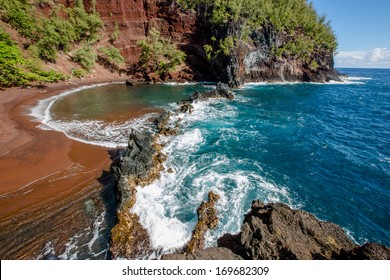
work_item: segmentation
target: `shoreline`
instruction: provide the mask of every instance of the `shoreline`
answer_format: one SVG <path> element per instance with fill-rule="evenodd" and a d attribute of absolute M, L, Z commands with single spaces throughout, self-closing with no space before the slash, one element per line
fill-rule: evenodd
<path fill-rule="evenodd" d="M 27 114 L 29 109 L 43 99 L 84 86 L 108 82 L 124 82 L 127 78 L 117 78 L 113 79 L 93 79 L 82 81 L 76 85 L 63 82 L 48 85 L 43 91 L 36 88 L 21 89 L 17 88 L 10 88 L 0 93 L 0 116 L 3 120 L 0 124 L 0 225 L 2 229 L 0 233 L 1 239 L 5 241 L 1 243 L 0 253 L 1 259 L 30 259 L 39 254 L 50 239 L 55 237 L 59 240 L 57 246 L 58 251 L 64 245 L 68 238 L 78 228 L 85 227 L 82 222 L 78 225 L 78 221 L 67 216 L 59 210 L 67 209 L 71 212 L 79 211 L 77 215 L 82 215 L 85 200 L 91 197 L 98 198 L 102 189 L 102 185 L 98 180 L 102 178 L 109 168 L 112 162 L 110 153 L 111 149 L 83 143 L 70 139 L 64 134 L 58 131 L 44 130 L 38 128 L 39 122 L 32 116 Z M 56 236 L 66 224 L 62 220 L 74 223 L 74 227 L 61 237 Z M 50 225 L 54 223 L 58 226 L 58 231 L 52 229 Z M 54 217 L 51 213 L 57 213 Z M 30 253 L 28 248 L 32 249 Z"/>

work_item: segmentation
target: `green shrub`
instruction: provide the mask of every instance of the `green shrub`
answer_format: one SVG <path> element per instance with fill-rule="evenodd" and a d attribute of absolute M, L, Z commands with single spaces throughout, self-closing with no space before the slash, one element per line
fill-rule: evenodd
<path fill-rule="evenodd" d="M 78 68 L 73 68 L 71 72 L 72 72 L 72 76 L 79 78 L 80 78 L 84 77 L 87 73 L 86 74 L 85 70 Z"/>
<path fill-rule="evenodd" d="M 115 25 L 113 33 L 109 35 L 110 39 L 110 40 L 112 43 L 118 40 L 120 34 L 118 25 L 116 22 Z"/>
<path fill-rule="evenodd" d="M 55 61 L 57 52 L 60 51 L 68 52 L 73 44 L 83 41 L 90 43 L 96 43 L 99 39 L 103 27 L 103 23 L 99 16 L 95 13 L 90 13 L 86 12 L 82 0 L 76 0 L 74 8 L 65 8 L 58 4 L 52 8 L 52 14 L 48 19 L 38 13 L 36 8 L 27 0 L 0 0 L 0 18 L 11 24 L 23 36 L 31 40 L 31 44 L 35 46 L 35 51 L 40 58 L 47 61 Z M 46 3 L 47 1 L 41 1 Z"/>
<path fill-rule="evenodd" d="M 148 37 L 144 39 L 138 41 L 137 44 L 141 49 L 141 54 L 139 62 L 139 66 L 144 69 L 149 67 L 153 71 L 159 74 L 167 73 L 175 69 L 179 65 L 185 61 L 186 57 L 185 53 L 177 49 L 176 45 L 169 40 L 160 37 L 160 32 L 153 28 L 149 30 Z"/>
<path fill-rule="evenodd" d="M 17 86 L 23 84 L 23 76 L 22 72 L 19 67 L 22 62 L 22 58 L 19 50 L 14 45 L 10 45 L 3 41 L 0 41 L 0 87 Z"/>
<path fill-rule="evenodd" d="M 96 62 L 97 57 L 96 52 L 91 45 L 85 45 L 80 48 L 76 50 L 72 56 L 72 59 L 86 70 L 89 71 L 93 68 Z"/>
<path fill-rule="evenodd" d="M 112 46 L 108 47 L 100 47 L 98 50 L 101 54 L 102 57 L 110 62 L 110 63 L 118 65 L 124 62 L 124 58 L 123 57 L 118 49 Z"/>
<path fill-rule="evenodd" d="M 30 2 L 27 0 L 0 0 L 0 15 L 1 19 L 8 23 L 18 30 L 21 35 L 27 38 L 34 40 L 38 38 L 38 32 L 42 31 L 39 27 Z"/>
<path fill-rule="evenodd" d="M 14 43 L 11 38 L 9 34 L 0 26 L 0 41 L 4 42 L 6 45 L 10 46 L 14 45 Z"/>
<path fill-rule="evenodd" d="M 103 27 L 103 23 L 96 11 L 95 6 L 95 1 L 92 1 L 93 9 L 93 13 L 89 13 L 84 9 L 83 0 L 76 0 L 74 8 L 67 8 L 53 0 L 0 0 L 0 19 L 8 23 L 18 31 L 20 35 L 28 39 L 25 46 L 31 59 L 25 59 L 16 45 L 12 41 L 9 35 L 0 27 L 0 86 L 20 86 L 34 81 L 47 82 L 55 82 L 66 78 L 63 74 L 54 70 L 44 71 L 39 59 L 55 62 L 58 51 L 69 52 L 75 43 L 79 43 L 83 42 L 86 45 L 74 52 L 73 59 L 89 71 L 95 65 L 96 57 L 96 51 L 89 45 L 98 41 Z M 53 4 L 50 17 L 40 14 L 38 7 L 49 3 Z M 113 52 L 111 58 L 115 59 L 119 59 Z"/>
<path fill-rule="evenodd" d="M 305 0 L 244 0 L 236 1 L 214 0 L 178 0 L 185 8 L 193 8 L 197 7 L 211 23 L 219 28 L 222 26 L 228 27 L 228 23 L 239 23 L 241 27 L 240 33 L 234 35 L 239 37 L 233 40 L 246 40 L 251 33 L 256 30 L 260 30 L 266 26 L 275 29 L 283 38 L 284 45 L 280 46 L 274 46 L 274 54 L 279 57 L 288 55 L 292 55 L 304 61 L 308 60 L 312 53 L 318 47 L 330 52 L 335 52 L 337 48 L 337 40 L 331 27 L 325 16 L 319 16 L 311 3 Z M 204 47 L 208 58 L 214 57 L 220 53 L 227 54 L 232 41 L 222 37 L 215 41 L 211 40 Z"/>
<path fill-rule="evenodd" d="M 22 86 L 29 83 L 34 81 L 49 82 L 56 82 L 64 79 L 64 75 L 60 73 L 53 70 L 47 71 L 42 70 L 39 62 L 32 60 L 28 60 L 24 59 L 20 51 L 17 47 L 12 41 L 8 42 L 6 37 L 6 40 L 0 40 L 0 87 Z M 3 34 L 0 38 L 4 38 Z"/>

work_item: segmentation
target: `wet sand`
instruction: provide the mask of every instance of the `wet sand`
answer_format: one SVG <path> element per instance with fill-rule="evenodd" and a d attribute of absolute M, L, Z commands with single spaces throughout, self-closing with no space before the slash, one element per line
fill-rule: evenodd
<path fill-rule="evenodd" d="M 88 219 L 83 218 L 83 204 L 87 198 L 98 200 L 102 187 L 99 181 L 109 168 L 112 161 L 108 150 L 104 148 L 81 143 L 68 139 L 64 134 L 53 131 L 45 131 L 37 128 L 38 123 L 28 116 L 29 109 L 40 100 L 76 87 L 62 83 L 50 85 L 44 92 L 34 89 L 21 89 L 13 88 L 0 93 L 0 240 L 0 259 L 32 258 L 41 252 L 44 245 L 57 234 L 64 230 L 69 232 L 60 237 L 56 236 L 57 248 L 61 247 L 69 235 L 76 230 L 78 224 L 82 225 L 83 220 L 88 223 Z M 93 84 L 107 82 L 100 80 L 89 80 L 86 84 Z"/>

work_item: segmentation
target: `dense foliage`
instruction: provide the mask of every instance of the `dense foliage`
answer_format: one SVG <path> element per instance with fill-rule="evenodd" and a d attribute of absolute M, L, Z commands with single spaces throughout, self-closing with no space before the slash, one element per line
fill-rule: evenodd
<path fill-rule="evenodd" d="M 57 51 L 61 51 L 68 52 L 72 44 L 84 41 L 91 43 L 96 42 L 99 38 L 103 23 L 98 15 L 94 13 L 87 13 L 84 7 L 82 0 L 76 0 L 74 8 L 66 8 L 61 5 L 57 5 L 51 10 L 51 14 L 49 18 L 43 17 L 42 15 L 37 17 L 37 9 L 29 0 L 0 0 L 0 13 L 1 19 L 7 22 L 15 28 L 21 35 L 30 40 L 30 44 L 31 48 L 39 58 L 48 61 L 55 61 L 56 57 Z M 34 1 L 38 3 L 43 1 Z"/>
<path fill-rule="evenodd" d="M 171 41 L 160 36 L 160 32 L 153 28 L 150 28 L 147 38 L 138 41 L 137 44 L 141 49 L 141 54 L 139 62 L 139 66 L 143 69 L 149 68 L 151 72 L 156 72 L 159 74 L 167 73 L 175 69 L 179 65 L 185 61 L 186 56 L 183 51 L 178 50 L 175 44 L 171 43 Z"/>
<path fill-rule="evenodd" d="M 15 43 L 5 31 L 0 26 L 0 87 L 19 86 L 27 84 L 32 81 L 47 82 L 55 82 L 64 79 L 63 75 L 53 70 L 47 71 L 42 70 L 39 61 L 32 59 L 25 59 Z"/>
<path fill-rule="evenodd" d="M 270 26 L 280 34 L 283 34 L 283 45 L 274 47 L 273 51 L 277 57 L 290 56 L 304 60 L 310 60 L 310 55 L 316 48 L 320 48 L 326 51 L 334 52 L 337 47 L 337 41 L 329 22 L 326 20 L 325 16 L 319 16 L 311 3 L 309 3 L 305 0 L 241 0 L 237 1 L 223 0 L 177 0 L 187 8 L 196 8 L 208 18 L 216 26 L 221 26 L 231 23 L 239 23 L 242 27 L 242 32 L 237 36 L 228 39 L 228 45 L 226 43 L 226 38 L 221 38 L 213 43 L 204 47 L 210 58 L 221 53 L 226 53 L 226 46 L 231 46 L 231 41 L 233 38 L 235 43 L 241 40 L 245 41 L 252 32 L 256 30 L 260 30 L 266 26 Z"/>
<path fill-rule="evenodd" d="M 100 47 L 98 50 L 101 56 L 112 64 L 117 65 L 118 65 L 124 62 L 124 59 L 120 52 L 117 48 L 110 46 L 106 47 Z"/>
<path fill-rule="evenodd" d="M 82 0 L 75 0 L 73 8 L 67 8 L 53 0 L 0 0 L 0 20 L 10 24 L 23 38 L 23 49 L 18 47 L 14 44 L 7 43 L 8 34 L 3 30 L 0 35 L 2 58 L 2 79 L 1 86 L 7 86 L 22 85 L 35 80 L 54 81 L 58 78 L 53 71 L 41 72 L 40 60 L 47 62 L 55 62 L 58 52 L 70 53 L 73 61 L 78 63 L 88 72 L 94 67 L 97 56 L 95 44 L 100 40 L 103 28 L 103 22 L 95 10 L 96 0 L 92 0 L 92 12 L 86 11 Z M 119 51 L 113 47 L 108 47 L 102 51 L 107 60 L 118 62 L 122 61 Z M 114 42 L 119 36 L 119 31 L 117 25 L 110 39 Z M 71 75 L 80 77 L 86 74 L 84 70 L 77 70 Z M 24 52 L 29 58 L 28 60 L 23 57 Z M 34 68 L 33 65 L 40 65 Z"/>
<path fill-rule="evenodd" d="M 92 46 L 87 44 L 88 45 L 84 45 L 75 51 L 72 55 L 72 59 L 80 65 L 86 70 L 89 71 L 94 67 L 96 62 L 97 56 L 96 52 Z"/>

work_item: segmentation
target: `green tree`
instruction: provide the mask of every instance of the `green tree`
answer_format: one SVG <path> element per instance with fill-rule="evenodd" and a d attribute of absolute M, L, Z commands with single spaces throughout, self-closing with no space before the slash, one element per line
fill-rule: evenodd
<path fill-rule="evenodd" d="M 88 45 L 83 45 L 83 46 L 76 50 L 72 56 L 73 61 L 74 61 L 83 67 L 85 70 L 89 71 L 95 66 L 97 57 L 96 51 L 94 50 L 92 46 L 87 44 Z"/>
<path fill-rule="evenodd" d="M 124 58 L 123 57 L 118 49 L 112 46 L 108 46 L 110 47 L 100 47 L 98 50 L 103 58 L 110 62 L 111 63 L 116 65 L 120 64 L 124 62 Z"/>
<path fill-rule="evenodd" d="M 159 74 L 167 73 L 175 69 L 179 65 L 185 61 L 186 57 L 185 53 L 177 49 L 177 46 L 170 41 L 169 39 L 165 39 L 160 36 L 160 32 L 153 28 L 152 27 L 149 31 L 147 38 L 138 41 L 137 44 L 141 49 L 141 55 L 139 61 L 139 66 L 144 69 L 150 68 L 150 70 Z"/>

